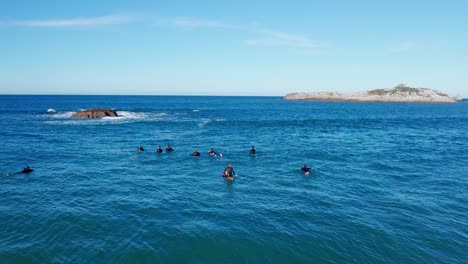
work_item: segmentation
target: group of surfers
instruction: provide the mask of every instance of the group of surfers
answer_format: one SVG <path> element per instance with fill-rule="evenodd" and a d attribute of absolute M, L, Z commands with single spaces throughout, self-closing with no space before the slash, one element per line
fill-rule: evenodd
<path fill-rule="evenodd" d="M 210 148 L 208 152 L 209 155 L 216 157 L 219 155 L 221 157 L 222 157 L 222 153 L 219 153 L 219 154 L 212 148 Z M 174 149 L 168 144 L 165 149 L 166 153 L 169 153 L 174 151 Z M 254 146 L 252 146 L 250 150 L 249 155 L 256 155 L 256 151 Z M 201 153 L 197 150 L 199 149 L 195 149 L 192 154 L 192 156 L 201 156 Z M 156 149 L 156 153 L 163 153 L 163 150 L 161 146 L 158 146 Z M 139 151 L 137 152 L 142 152 L 145 150 L 142 145 L 139 145 L 137 149 Z"/>
<path fill-rule="evenodd" d="M 223 177 L 230 178 L 232 178 L 236 176 L 231 164 L 229 162 L 223 173 Z M 304 175 L 309 175 L 312 170 L 313 169 L 306 166 L 308 165 L 304 164 L 302 168 L 300 169 L 302 173 L 306 174 Z M 216 156 L 223 157 L 222 153 L 218 153 L 212 148 L 210 148 L 208 152 L 209 156 L 218 157 Z M 256 155 L 256 151 L 254 146 L 251 146 L 249 153 L 250 156 Z M 195 149 L 192 154 L 192 156 L 196 157 L 201 156 L 201 153 L 197 150 L 199 149 Z M 165 150 L 168 153 L 175 151 L 174 150 L 168 143 Z M 162 153 L 163 149 L 159 145 L 156 150 L 157 153 Z M 140 152 L 144 151 L 144 149 L 141 145 L 136 149 Z"/>
<path fill-rule="evenodd" d="M 232 167 L 231 163 L 228 163 L 222 174 L 222 176 L 230 180 L 232 180 L 237 176 Z M 306 167 L 308 166 L 304 164 L 302 168 L 300 169 L 303 174 L 308 175 L 312 170 L 312 168 Z M 216 156 L 222 157 L 222 153 L 218 153 L 211 148 L 210 148 L 208 152 L 209 156 L 218 157 Z M 29 167 L 31 166 L 27 166 L 19 173 L 29 173 L 33 171 L 35 171 Z M 256 155 L 256 151 L 254 146 L 252 146 L 249 152 L 250 156 Z M 168 144 L 165 149 L 166 152 L 169 153 L 174 151 L 174 149 Z M 197 157 L 201 155 L 201 154 L 196 148 L 192 154 L 192 156 Z M 162 153 L 163 149 L 159 145 L 156 150 L 157 153 Z M 144 148 L 140 144 L 137 149 L 139 152 L 143 152 Z"/>
<path fill-rule="evenodd" d="M 168 144 L 166 147 L 165 151 L 168 152 L 172 152 L 175 150 Z M 164 150 L 160 147 L 162 146 L 158 146 L 156 150 L 157 153 L 162 153 L 163 151 Z M 143 152 L 144 150 L 145 149 L 141 146 L 143 145 L 139 145 L 137 149 L 139 152 Z"/>

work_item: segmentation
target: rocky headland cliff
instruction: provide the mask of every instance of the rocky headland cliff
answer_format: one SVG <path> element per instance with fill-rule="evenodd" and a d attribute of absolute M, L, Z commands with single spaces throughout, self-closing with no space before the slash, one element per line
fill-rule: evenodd
<path fill-rule="evenodd" d="M 332 101 L 355 102 L 405 102 L 428 103 L 455 103 L 463 99 L 459 96 L 455 97 L 450 97 L 446 94 L 439 91 L 427 88 L 414 88 L 401 84 L 393 88 L 385 89 L 377 89 L 365 92 L 360 92 L 345 94 L 334 92 L 321 92 L 299 93 L 288 94 L 283 98 L 286 100 L 318 101 Z"/>

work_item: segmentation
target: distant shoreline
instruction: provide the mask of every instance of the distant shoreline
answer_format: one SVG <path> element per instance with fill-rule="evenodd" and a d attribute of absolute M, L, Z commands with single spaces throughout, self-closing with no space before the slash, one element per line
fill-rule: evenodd
<path fill-rule="evenodd" d="M 365 92 L 361 92 L 346 94 L 342 94 L 335 92 L 322 92 L 300 93 L 294 93 L 284 96 L 284 100 L 301 101 L 317 101 L 340 102 L 365 102 L 388 103 L 456 103 L 464 99 L 461 96 L 451 97 L 447 94 L 440 91 L 427 88 L 414 88 L 401 84 L 393 88 L 387 89 L 376 89 Z"/>
<path fill-rule="evenodd" d="M 287 101 L 308 102 L 330 102 L 357 103 L 395 103 L 416 104 L 455 104 L 458 102 L 440 102 L 420 101 L 384 101 L 370 100 L 366 101 L 362 100 L 344 99 L 341 100 L 337 99 L 321 99 L 317 98 L 315 99 L 307 99 L 287 100 Z M 463 99 L 459 101 L 468 101 L 468 97 L 467 99 Z"/>

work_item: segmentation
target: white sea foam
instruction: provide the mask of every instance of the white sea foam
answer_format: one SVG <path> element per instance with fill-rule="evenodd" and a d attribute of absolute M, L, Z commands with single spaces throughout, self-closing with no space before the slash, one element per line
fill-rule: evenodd
<path fill-rule="evenodd" d="M 77 112 L 71 111 L 61 111 L 59 112 L 51 113 L 47 116 L 55 120 L 47 120 L 45 123 L 57 125 L 61 124 L 76 125 L 94 125 L 117 124 L 139 122 L 187 122 L 196 122 L 198 127 L 202 127 L 211 122 L 221 122 L 226 120 L 224 119 L 194 118 L 180 116 L 179 113 L 155 112 L 144 112 L 122 111 L 117 111 L 118 115 L 117 117 L 106 117 L 99 119 L 71 119 L 71 116 Z"/>
<path fill-rule="evenodd" d="M 51 115 L 54 118 L 63 119 L 67 118 L 71 118 L 71 116 L 76 112 L 68 111 L 66 112 L 57 112 Z"/>
<path fill-rule="evenodd" d="M 57 119 L 64 119 L 59 121 L 49 121 L 44 122 L 47 124 L 60 125 L 58 124 L 77 125 L 91 125 L 118 124 L 136 122 L 144 120 L 145 121 L 159 121 L 163 120 L 170 121 L 177 121 L 177 118 L 168 114 L 164 112 L 153 113 L 149 112 L 141 112 L 121 111 L 117 111 L 118 115 L 117 117 L 104 117 L 100 119 L 71 119 L 71 116 L 76 112 L 61 112 L 50 114 L 50 117 Z"/>
<path fill-rule="evenodd" d="M 56 110 L 55 110 L 51 108 L 52 109 L 49 109 L 48 108 L 47 113 L 56 113 Z"/>
<path fill-rule="evenodd" d="M 167 116 L 168 114 L 164 112 L 162 112 L 160 113 L 154 114 L 154 116 L 158 117 Z"/>
<path fill-rule="evenodd" d="M 145 113 L 139 112 L 121 111 L 117 111 L 118 115 L 117 117 L 103 117 L 102 120 L 126 120 L 126 119 L 130 120 L 137 119 L 143 119 L 148 117 L 149 116 Z"/>
<path fill-rule="evenodd" d="M 201 111 L 197 109 L 193 109 L 195 110 L 192 110 L 192 112 L 199 112 Z"/>
<path fill-rule="evenodd" d="M 211 122 L 213 120 L 207 119 L 203 119 L 202 122 L 198 123 L 199 128 L 200 127 L 203 127 L 207 124 Z"/>

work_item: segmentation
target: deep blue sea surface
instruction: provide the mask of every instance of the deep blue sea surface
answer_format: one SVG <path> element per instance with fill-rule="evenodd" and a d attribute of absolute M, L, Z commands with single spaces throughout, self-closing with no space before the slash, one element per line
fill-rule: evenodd
<path fill-rule="evenodd" d="M 322 262 L 341 263 L 468 263 L 468 103 L 440 104 L 289 102 L 276 97 L 71 96 L 0 96 L 0 262 L 75 263 L 97 262 L 258 263 Z M 90 120 L 72 120 L 72 112 L 92 107 L 114 107 L 122 116 L 114 119 Z M 221 174 L 227 162 L 231 162 L 239 177 L 233 182 L 226 181 Z M 155 147 L 171 144 L 176 152 L 156 154 Z M 314 169 L 310 176 L 304 176 L 298 169 L 305 163 Z M 223 154 L 222 158 L 209 157 L 206 153 L 210 147 Z M 29 174 L 17 174 L 28 163 L 35 171 Z M 255 145 L 258 155 L 251 158 L 248 154 L 251 145 Z M 196 159 L 190 154 L 196 147 L 203 153 Z M 147 150 L 142 153 L 135 151 L 140 143 Z"/>

